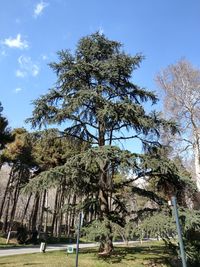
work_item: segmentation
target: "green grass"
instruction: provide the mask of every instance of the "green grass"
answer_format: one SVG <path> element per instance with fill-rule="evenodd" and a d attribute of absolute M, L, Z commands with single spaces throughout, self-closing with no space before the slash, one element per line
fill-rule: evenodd
<path fill-rule="evenodd" d="M 117 267 L 149 267 L 153 266 L 164 267 L 171 266 L 166 263 L 169 256 L 165 251 L 163 245 L 151 244 L 145 244 L 132 247 L 116 247 L 111 257 L 99 257 L 96 249 L 80 249 L 79 260 L 79 267 L 106 267 L 110 266 Z M 75 254 L 69 254 L 67 255 L 65 251 L 56 251 L 54 252 L 45 253 L 29 254 L 21 255 L 5 257 L 0 257 L 0 266 L 3 267 L 35 267 L 39 266 L 44 267 L 75 267 Z"/>
<path fill-rule="evenodd" d="M 7 245 L 6 242 L 6 238 L 0 237 L 0 249 L 5 248 L 10 248 L 18 246 L 20 246 L 15 239 L 11 239 Z"/>

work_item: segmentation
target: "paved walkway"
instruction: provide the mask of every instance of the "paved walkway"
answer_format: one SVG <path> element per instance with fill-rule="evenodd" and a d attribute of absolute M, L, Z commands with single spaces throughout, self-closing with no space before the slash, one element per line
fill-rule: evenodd
<path fill-rule="evenodd" d="M 38 245 L 35 246 L 21 247 L 10 248 L 6 249 L 4 248 L 0 249 L 0 256 L 6 256 L 23 254 L 27 254 L 36 253 L 40 252 L 40 246 Z M 50 245 L 51 244 L 47 245 L 46 251 L 64 250 L 68 250 L 67 249 L 68 244 L 60 244 Z M 79 247 L 82 248 L 89 248 L 99 246 L 99 244 L 97 243 L 86 243 L 82 244 L 79 244 Z M 124 242 L 114 242 L 114 245 L 120 245 L 124 244 Z M 129 244 L 132 244 L 139 243 L 139 241 L 129 241 Z M 146 242 L 153 240 L 154 239 L 150 239 L 148 240 L 143 241 Z M 76 244 L 72 244 L 74 248 L 76 248 Z"/>
<path fill-rule="evenodd" d="M 40 252 L 40 246 L 36 245 L 38 246 L 20 247 L 10 248 L 6 249 L 4 248 L 0 249 L 0 256 L 7 256 L 12 255 L 25 254 L 36 253 Z M 56 245 L 47 245 L 46 251 L 64 250 L 67 250 L 67 244 L 60 244 Z M 86 244 L 80 244 L 79 247 L 82 248 L 86 248 L 98 246 L 98 244 L 96 243 L 90 243 Z M 72 244 L 74 248 L 76 248 L 76 244 Z"/>

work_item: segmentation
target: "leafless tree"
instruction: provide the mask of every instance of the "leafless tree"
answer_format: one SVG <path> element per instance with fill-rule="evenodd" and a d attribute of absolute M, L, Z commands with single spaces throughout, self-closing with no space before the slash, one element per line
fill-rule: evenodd
<path fill-rule="evenodd" d="M 156 79 L 159 86 L 163 89 L 165 93 L 164 98 L 164 111 L 166 116 L 176 120 L 180 127 L 180 136 L 172 137 L 173 141 L 178 141 L 179 153 L 185 151 L 188 157 L 192 156 L 194 163 L 194 170 L 197 187 L 200 192 L 200 69 L 194 67 L 191 63 L 184 59 L 181 59 L 180 61 L 173 65 L 168 66 L 166 69 L 159 73 Z"/>

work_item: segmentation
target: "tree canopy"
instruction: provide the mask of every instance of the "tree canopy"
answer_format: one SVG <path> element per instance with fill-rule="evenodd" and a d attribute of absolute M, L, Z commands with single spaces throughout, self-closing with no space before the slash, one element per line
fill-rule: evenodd
<path fill-rule="evenodd" d="M 10 140 L 11 142 L 10 130 L 8 126 L 8 121 L 2 114 L 3 108 L 1 102 L 0 103 L 0 151 L 5 145 L 5 144 L 9 142 Z"/>
<path fill-rule="evenodd" d="M 141 103 L 149 100 L 155 104 L 157 100 L 155 94 L 137 86 L 131 81 L 134 70 L 138 68 L 144 56 L 139 54 L 132 56 L 126 54 L 122 50 L 122 46 L 119 42 L 111 41 L 101 34 L 96 33 L 89 36 L 82 38 L 78 43 L 75 53 L 73 54 L 68 50 L 58 51 L 59 63 L 51 63 L 50 66 L 57 75 L 57 82 L 55 87 L 49 90 L 47 94 L 34 101 L 35 108 L 33 112 L 33 117 L 29 120 L 33 126 L 40 126 L 48 124 L 61 123 L 68 121 L 71 125 L 66 127 L 66 132 L 76 137 L 100 146 L 107 144 L 111 145 L 114 141 L 132 138 L 138 138 L 143 141 L 142 136 L 151 133 L 156 135 L 151 135 L 152 141 L 158 133 L 161 126 L 168 127 L 169 125 L 174 126 L 171 122 L 164 121 L 158 117 L 157 113 L 146 114 L 144 109 Z M 124 135 L 123 130 L 132 131 L 132 135 Z"/>

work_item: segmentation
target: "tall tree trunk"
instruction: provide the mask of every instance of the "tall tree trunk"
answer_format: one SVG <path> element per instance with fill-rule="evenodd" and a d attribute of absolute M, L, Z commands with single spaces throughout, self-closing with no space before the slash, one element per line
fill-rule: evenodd
<path fill-rule="evenodd" d="M 9 226 L 10 232 L 11 230 L 12 229 L 15 216 L 17 204 L 18 202 L 20 189 L 20 185 L 23 178 L 23 168 L 19 168 L 21 169 L 16 169 L 15 174 L 16 175 L 15 178 L 14 190 L 13 199 L 13 203 L 10 214 Z"/>
<path fill-rule="evenodd" d="M 3 211 L 5 203 L 9 189 L 9 188 L 13 181 L 13 170 L 14 168 L 12 167 L 9 175 L 9 179 L 8 179 L 6 187 L 4 193 L 1 203 L 0 212 L 0 221 L 3 214 Z"/>
<path fill-rule="evenodd" d="M 46 188 L 43 193 L 42 201 L 41 206 L 41 211 L 39 220 L 38 225 L 39 226 L 38 233 L 40 237 L 40 232 L 42 231 L 43 219 L 45 205 L 46 199 Z"/>
<path fill-rule="evenodd" d="M 30 228 L 32 232 L 36 230 L 37 228 L 37 221 L 39 206 L 39 204 L 40 196 L 38 191 L 35 195 L 34 203 L 33 206 L 31 215 L 30 220 Z"/>
<path fill-rule="evenodd" d="M 70 237 L 71 233 L 71 223 L 72 211 L 71 208 L 68 212 L 68 222 L 67 220 L 68 227 L 67 232 L 67 236 Z"/>
<path fill-rule="evenodd" d="M 53 236 L 55 228 L 56 221 L 57 211 L 57 206 L 59 193 L 59 191 L 60 193 L 59 188 L 57 188 L 56 193 L 55 200 L 54 209 L 52 222 L 51 229 L 51 236 Z"/>
<path fill-rule="evenodd" d="M 72 201 L 72 207 L 71 211 L 72 209 L 71 218 L 70 227 L 71 229 L 74 228 L 75 222 L 76 208 L 76 194 L 74 193 Z"/>
<path fill-rule="evenodd" d="M 200 190 L 200 150 L 198 142 L 195 142 L 194 147 L 194 155 L 195 167 L 196 183 L 198 190 L 199 192 Z"/>
<path fill-rule="evenodd" d="M 18 180 L 15 188 L 13 200 L 13 204 L 11 209 L 9 223 L 9 229 L 11 230 L 13 225 L 15 214 L 18 201 L 19 195 L 19 180 Z"/>
<path fill-rule="evenodd" d="M 100 218 L 101 220 L 108 219 L 110 210 L 109 207 L 109 194 L 110 182 L 110 178 L 108 174 L 108 163 L 106 163 L 100 175 L 100 187 L 99 191 L 100 211 Z M 112 236 L 112 230 L 111 225 L 109 221 L 107 221 L 105 225 L 108 234 L 102 237 L 104 238 L 101 241 L 101 250 L 103 250 L 103 253 L 107 254 L 111 253 L 113 249 Z"/>
<path fill-rule="evenodd" d="M 64 204 L 64 192 L 65 190 L 64 183 L 61 188 L 60 199 L 59 197 L 58 206 L 58 217 L 57 215 L 58 219 L 57 232 L 57 237 L 60 238 L 62 233 L 62 227 L 63 217 L 63 213 L 62 208 Z"/>
<path fill-rule="evenodd" d="M 7 232 L 8 226 L 8 220 L 10 205 L 11 196 L 11 192 L 10 191 L 8 196 L 6 206 L 7 204 L 5 211 L 5 213 L 4 218 L 2 231 L 5 233 Z"/>
<path fill-rule="evenodd" d="M 68 204 L 65 220 L 65 234 L 68 238 L 70 235 L 70 210 L 69 206 L 71 197 L 70 192 L 67 199 L 67 206 Z"/>
<path fill-rule="evenodd" d="M 21 224 L 24 224 L 24 220 L 29 206 L 32 195 L 32 191 L 29 196 L 24 210 L 21 221 Z"/>
<path fill-rule="evenodd" d="M 193 135 L 194 141 L 193 145 L 194 155 L 195 171 L 196 179 L 196 184 L 199 192 L 200 190 L 200 135 L 198 129 L 194 120 L 193 116 L 191 116 L 191 120 L 193 128 Z"/>
<path fill-rule="evenodd" d="M 44 222 L 45 220 L 44 226 L 44 230 L 45 234 L 47 234 L 47 230 L 48 220 L 48 191 L 46 191 L 46 205 L 45 203 L 46 207 L 45 218 Z"/>
<path fill-rule="evenodd" d="M 109 194 L 110 184 L 111 186 L 110 178 L 108 172 L 108 168 L 109 164 L 107 161 L 104 166 L 100 171 L 99 177 L 99 192 L 100 212 L 100 218 L 101 220 L 106 219 L 108 219 L 109 215 Z M 109 224 L 109 220 L 106 224 L 107 231 L 108 233 L 102 240 L 101 249 L 104 251 L 102 252 L 108 254 L 113 250 L 112 235 L 112 231 L 110 223 Z M 99 125 L 98 129 L 99 135 L 99 147 L 104 147 L 105 145 L 105 126 L 104 122 L 99 121 Z M 110 139 L 110 143 L 112 142 Z"/>

